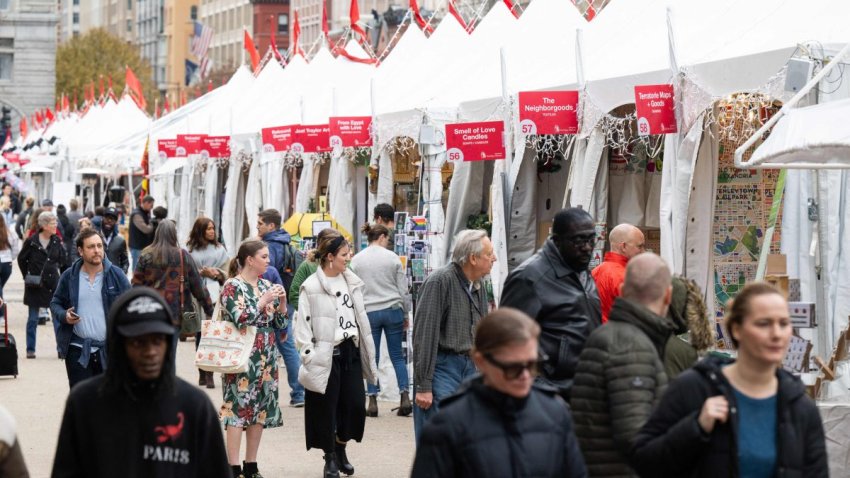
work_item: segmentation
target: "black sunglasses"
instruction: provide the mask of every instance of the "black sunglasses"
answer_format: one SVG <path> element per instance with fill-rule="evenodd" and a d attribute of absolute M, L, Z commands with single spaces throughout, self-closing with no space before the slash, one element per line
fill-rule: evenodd
<path fill-rule="evenodd" d="M 491 354 L 483 354 L 484 358 L 493 365 L 502 370 L 506 379 L 513 380 L 519 378 L 525 370 L 528 370 L 532 377 L 536 376 L 540 364 L 546 361 L 546 356 L 539 356 L 537 360 L 525 362 L 515 362 L 507 363 L 496 360 Z"/>
<path fill-rule="evenodd" d="M 597 239 L 597 235 L 595 233 L 591 234 L 583 235 L 578 235 L 570 237 L 563 238 L 570 243 L 575 247 L 581 247 L 587 244 L 594 245 Z"/>

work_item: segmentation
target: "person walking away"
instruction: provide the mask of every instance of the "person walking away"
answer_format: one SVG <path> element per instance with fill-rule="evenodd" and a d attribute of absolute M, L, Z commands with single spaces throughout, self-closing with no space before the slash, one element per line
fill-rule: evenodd
<path fill-rule="evenodd" d="M 364 282 L 346 267 L 351 248 L 341 234 L 336 230 L 327 232 L 317 246 L 317 256 L 320 263 L 319 269 L 302 284 L 297 317 L 294 326 L 295 341 L 300 352 L 301 364 L 299 379 L 306 389 L 305 398 L 305 432 L 307 449 L 318 448 L 324 451 L 324 478 L 338 478 L 340 472 L 349 475 L 354 474 L 354 466 L 349 462 L 346 452 L 347 443 L 351 440 L 359 442 L 363 439 L 365 424 L 365 401 L 364 378 L 371 384 L 376 383 L 375 349 L 363 298 Z"/>
<path fill-rule="evenodd" d="M 584 461 L 575 436 L 569 410 L 554 388 L 535 382 L 534 377 L 539 363 L 538 348 L 539 325 L 523 313 L 514 309 L 502 308 L 491 312 L 478 323 L 471 355 L 480 373 L 464 383 L 455 394 L 443 400 L 439 411 L 424 427 L 411 474 L 411 478 L 451 477 L 480 478 L 500 476 L 523 477 L 559 477 L 582 478 L 587 476 Z"/>
<path fill-rule="evenodd" d="M 10 199 L 5 195 L 0 197 L 0 216 L 5 220 L 7 224 L 11 224 L 13 221 L 14 213 L 12 208 Z"/>
<path fill-rule="evenodd" d="M 25 206 L 25 209 L 19 213 L 17 219 L 15 223 L 15 231 L 20 239 L 24 239 L 25 235 L 26 227 L 29 215 L 31 215 L 33 211 L 35 202 L 34 198 L 30 196 L 26 198 L 24 202 Z"/>
<path fill-rule="evenodd" d="M 0 404 L 0 476 L 7 478 L 30 478 L 23 455 L 21 446 L 17 436 L 17 425 L 15 420 L 11 413 L 4 407 Z"/>
<path fill-rule="evenodd" d="M 589 334 L 601 324 L 600 303 L 595 284 L 588 268 L 596 238 L 595 226 L 591 215 L 579 208 L 570 208 L 558 212 L 554 217 L 552 235 L 538 252 L 512 271 L 506 279 L 500 305 L 520 309 L 541 324 L 540 347 L 549 360 L 541 366 L 541 375 L 537 378 L 558 388 L 565 401 L 569 401 L 569 396 L 579 355 Z"/>
<path fill-rule="evenodd" d="M 405 313 L 403 309 L 404 297 L 407 293 L 407 279 L 399 257 L 385 248 L 389 237 L 389 232 L 386 226 L 365 224 L 361 230 L 367 237 L 369 246 L 354 256 L 351 262 L 351 270 L 365 282 L 364 302 L 371 328 L 375 349 L 376 367 L 380 358 L 381 335 L 385 332 L 389 355 L 395 371 L 400 397 L 399 416 L 408 416 L 413 412 L 409 396 L 409 382 L 408 373 L 402 350 L 402 339 L 405 329 Z M 379 386 L 370 385 L 366 388 L 369 399 L 367 416 L 378 417 L 377 396 L 379 390 Z"/>
<path fill-rule="evenodd" d="M 395 209 L 390 204 L 380 203 L 373 208 L 373 222 L 377 225 L 381 225 L 387 228 L 389 232 L 388 241 L 386 247 L 389 251 L 394 251 L 395 223 Z"/>
<path fill-rule="evenodd" d="M 71 252 L 74 247 L 74 229 L 69 219 L 66 214 L 66 210 L 64 205 L 60 204 L 56 209 L 57 218 L 59 222 L 58 228 L 59 234 L 63 239 L 63 245 L 65 246 L 69 259 L 71 256 Z"/>
<path fill-rule="evenodd" d="M 709 319 L 706 305 L 703 299 L 703 292 L 695 282 L 683 277 L 673 277 L 672 282 L 673 292 L 671 304 L 668 310 L 668 317 L 675 325 L 674 335 L 669 338 L 665 347 L 664 357 L 665 371 L 670 382 L 684 371 L 697 363 L 699 355 L 715 345 L 714 327 Z"/>
<path fill-rule="evenodd" d="M 463 381 L 475 373 L 475 368 L 469 354 L 473 344 L 473 331 L 478 321 L 488 313 L 488 302 L 482 280 L 489 273 L 496 258 L 492 243 L 484 230 L 463 230 L 455 236 L 451 263 L 431 273 L 422 286 L 413 324 L 413 359 L 415 392 L 414 427 L 417 443 L 423 426 L 437 412 L 441 400 L 454 393 Z"/>
<path fill-rule="evenodd" d="M 196 299 L 206 315 L 212 317 L 213 306 L 208 292 L 203 283 L 192 256 L 178 245 L 175 222 L 166 220 L 157 227 L 153 243 L 142 251 L 132 277 L 131 285 L 150 287 L 158 291 L 169 305 L 172 316 L 176 321 L 174 325 L 179 329 L 182 322 L 182 312 L 192 304 L 192 296 Z"/>
<path fill-rule="evenodd" d="M 17 258 L 18 265 L 25 280 L 24 303 L 28 308 L 28 317 L 26 329 L 26 339 L 27 359 L 36 359 L 36 340 L 39 317 L 39 308 L 47 308 L 58 284 L 62 267 L 66 262 L 66 252 L 61 240 L 56 233 L 58 222 L 56 216 L 51 212 L 42 212 L 37 219 L 38 233 L 28 238 L 24 243 L 21 251 Z M 58 334 L 59 322 L 54 321 L 54 331 Z M 57 352 L 61 359 L 61 353 L 57 345 Z"/>
<path fill-rule="evenodd" d="M 607 323 L 609 314 L 615 299 L 620 296 L 620 290 L 624 280 L 626 266 L 631 258 L 645 251 L 645 238 L 643 232 L 635 226 L 623 223 L 613 228 L 608 237 L 611 250 L 605 253 L 603 262 L 591 271 L 595 282 L 600 300 L 602 316 L 602 324 Z"/>
<path fill-rule="evenodd" d="M 8 198 L 10 208 L 12 211 L 13 216 L 19 214 L 21 210 L 20 200 L 14 192 L 13 187 L 8 183 L 3 186 L 2 192 L 2 196 L 0 196 L 0 202 L 2 202 L 2 198 Z M 7 224 L 11 224 L 11 221 L 7 221 Z"/>
<path fill-rule="evenodd" d="M 102 232 L 103 217 L 105 210 L 105 206 L 97 206 L 94 210 L 94 216 L 92 219 L 92 224 L 97 230 Z"/>
<path fill-rule="evenodd" d="M 153 242 L 155 229 L 151 224 L 151 211 L 153 208 L 155 200 L 152 196 L 145 196 L 141 201 L 140 206 L 131 212 L 129 230 L 129 244 L 132 261 L 132 266 L 135 268 L 139 261 L 141 251 L 147 247 Z"/>
<path fill-rule="evenodd" d="M 104 240 L 98 231 L 92 228 L 81 230 L 75 242 L 81 258 L 62 274 L 50 304 L 53 320 L 60 323 L 57 338 L 60 354 L 64 360 L 70 388 L 83 380 L 103 373 L 107 363 L 106 349 L 107 315 L 113 302 L 131 287 L 126 275 L 105 256 Z"/>
<path fill-rule="evenodd" d="M 220 416 L 226 430 L 227 446 L 227 456 L 234 477 L 263 478 L 258 469 L 257 454 L 264 428 L 273 428 L 282 426 L 282 417 L 278 404 L 278 358 L 274 328 L 284 328 L 287 317 L 286 293 L 281 285 L 273 285 L 260 277 L 269 263 L 269 249 L 263 241 L 247 240 L 240 245 L 238 252 L 229 269 L 230 277 L 224 285 L 220 295 L 222 319 L 233 323 L 240 329 L 250 326 L 257 327 L 257 336 L 251 351 L 248 372 L 222 375 L 223 401 Z M 243 429 L 246 433 L 246 456 L 240 467 L 239 454 Z"/>
<path fill-rule="evenodd" d="M 8 225 L 3 218 L 0 218 L 0 299 L 4 298 L 3 291 L 12 273 L 12 263 L 16 260 L 21 249 L 21 241 L 14 232 L 10 230 Z"/>
<path fill-rule="evenodd" d="M 227 278 L 225 270 L 230 262 L 224 245 L 218 242 L 215 224 L 211 219 L 201 216 L 196 219 L 187 242 L 187 248 L 198 269 L 199 274 L 212 302 L 217 304 L 222 285 Z M 209 388 L 215 388 L 213 373 L 204 371 L 199 369 L 199 386 L 205 386 Z M 204 314 L 202 308 L 196 306 L 195 310 L 199 315 L 199 322 L 211 318 Z M 195 347 L 197 351 L 200 340 L 200 331 L 195 334 Z"/>
<path fill-rule="evenodd" d="M 230 478 L 222 436 L 215 410 L 205 393 L 176 376 L 172 347 L 176 331 L 170 308 L 156 291 L 145 287 L 130 290 L 119 297 L 109 310 L 107 338 L 109 365 L 103 374 L 82 382 L 72 389 L 67 400 L 58 439 L 51 478 L 76 478 L 81 476 L 96 478 Z"/>
<path fill-rule="evenodd" d="M 117 223 L 119 216 L 118 210 L 113 207 L 105 209 L 101 228 L 105 242 L 106 254 L 112 264 L 120 268 L 126 274 L 129 269 L 129 261 L 127 245 L 123 237 L 118 231 Z"/>
<path fill-rule="evenodd" d="M 663 356 L 666 344 L 676 327 L 666 315 L 672 297 L 671 274 L 667 265 L 657 254 L 645 253 L 633 257 L 627 266 L 621 296 L 615 299 L 608 324 L 593 331 L 588 338 L 578 361 L 571 397 L 571 405 L 577 435 L 591 477 L 638 477 L 629 464 L 629 452 L 633 438 L 646 422 L 666 387 L 668 381 L 664 369 Z"/>
<path fill-rule="evenodd" d="M 257 225 L 258 235 L 269 247 L 270 262 L 269 268 L 275 270 L 281 279 L 281 283 L 287 291 L 292 289 L 294 276 L 298 269 L 297 253 L 291 245 L 291 237 L 285 230 L 281 229 L 282 217 L 279 211 L 275 209 L 267 209 L 259 212 Z M 298 382 L 298 371 L 300 363 L 298 352 L 295 347 L 291 326 L 286 329 L 277 331 L 278 349 L 284 360 L 290 392 L 290 406 L 299 408 L 304 406 L 304 387 Z M 289 313 L 294 314 L 295 306 L 291 304 Z M 271 280 L 270 276 L 266 273 L 265 278 Z"/>
<path fill-rule="evenodd" d="M 632 448 L 632 466 L 642 477 L 675 476 L 704 477 L 737 476 L 744 478 L 785 476 L 825 477 L 829 475 L 823 424 L 816 405 L 807 395 L 800 379 L 781 368 L 792 334 L 792 329 L 787 302 L 781 292 L 769 284 L 758 282 L 745 285 L 727 309 L 726 331 L 737 349 L 737 360 L 710 355 L 672 382 L 649 420 L 636 436 Z"/>
<path fill-rule="evenodd" d="M 81 229 L 79 221 L 84 216 L 79 210 L 79 201 L 76 197 L 69 200 L 69 210 L 67 214 L 69 220 L 74 230 L 72 235 L 68 237 L 74 239 Z"/>

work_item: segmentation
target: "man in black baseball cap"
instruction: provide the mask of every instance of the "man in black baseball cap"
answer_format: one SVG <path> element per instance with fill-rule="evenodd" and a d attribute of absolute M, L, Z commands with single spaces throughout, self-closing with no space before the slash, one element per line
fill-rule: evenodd
<path fill-rule="evenodd" d="M 155 289 L 136 287 L 119 297 L 110 309 L 107 345 L 109 361 L 105 374 L 81 382 L 72 389 L 66 404 L 52 474 L 52 478 L 86 476 L 95 477 L 199 477 L 230 478 L 232 473 L 228 463 L 217 413 L 205 393 L 175 375 L 174 355 L 171 350 L 175 333 L 170 308 Z"/>
<path fill-rule="evenodd" d="M 107 256 L 112 264 L 122 269 L 125 274 L 129 271 L 129 257 L 127 245 L 123 236 L 119 234 L 117 224 L 120 214 L 118 210 L 114 207 L 109 207 L 104 212 L 101 227 L 105 242 L 105 247 Z"/>

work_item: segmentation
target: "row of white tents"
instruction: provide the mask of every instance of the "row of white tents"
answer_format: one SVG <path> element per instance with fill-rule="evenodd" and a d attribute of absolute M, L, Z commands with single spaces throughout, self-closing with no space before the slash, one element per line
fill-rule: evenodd
<path fill-rule="evenodd" d="M 326 124 L 330 116 L 372 116 L 375 140 L 372 163 L 379 166 L 377 193 L 366 193 L 365 171 L 343 158 L 333 157 L 326 172 L 330 214 L 350 232 L 374 204 L 393 201 L 392 159 L 402 137 L 417 143 L 423 162 L 422 202 L 432 233 L 432 268 L 441 265 L 449 254 L 448 239 L 465 225 L 468 215 L 489 210 L 493 218 L 493 236 L 500 262 L 492 274 L 497 297 L 509 266 L 517 265 L 535 251 L 537 223 L 550 219 L 561 206 L 582 206 L 602 222 L 611 217 L 606 157 L 611 111 L 634 102 L 635 85 L 674 83 L 680 132 L 664 137 L 663 173 L 649 188 L 658 205 L 644 212 L 644 222 L 661 230 L 661 252 L 675 271 L 700 282 L 711 299 L 714 288 L 712 221 L 719 144 L 711 111 L 719 100 L 739 92 L 761 91 L 782 102 L 791 96 L 782 89 L 787 61 L 798 56 L 823 64 L 850 39 L 850 3 L 845 0 L 813 0 L 804 4 L 791 0 L 620 0 L 612 2 L 589 24 L 568 0 L 533 0 L 518 20 L 498 1 L 470 35 L 448 14 L 428 39 L 414 24 L 400 35 L 392 52 L 377 67 L 334 56 L 324 47 L 309 61 L 295 55 L 285 67 L 272 60 L 255 76 L 242 66 L 227 84 L 152 123 L 129 112 L 129 98 L 97 108 L 79 120 L 60 121 L 47 133 L 60 137 L 59 158 L 67 160 L 70 170 L 102 170 L 114 175 L 138 169 L 145 146 L 150 144 L 151 193 L 168 207 L 185 237 L 195 215 L 220 216 L 226 245 L 233 250 L 246 231 L 253 234 L 258 210 L 269 207 L 288 210 L 293 196 L 295 212 L 306 212 L 322 171 L 318 155 L 303 155 L 298 192 L 291 193 L 283 153 L 264 153 L 259 135 L 261 128 L 294 124 Z M 847 288 L 850 234 L 844 232 L 846 179 L 843 172 L 789 173 L 784 216 L 783 248 L 789 259 L 789 275 L 801 278 L 803 299 L 814 302 L 822 290 L 822 341 L 830 345 L 850 317 L 850 292 Z M 515 128 L 518 91 L 576 89 L 582 92 L 581 132 L 563 147 L 568 166 L 542 183 L 537 179 L 536 152 Z M 494 163 L 466 162 L 455 164 L 445 209 L 439 172 L 446 160 L 440 132 L 446 123 L 503 119 L 509 132 L 508 159 Z M 225 171 L 196 157 L 158 160 L 156 142 L 180 134 L 230 135 L 232 155 Z M 803 211 L 819 189 L 822 251 L 809 255 L 814 227 Z M 828 90 L 820 90 L 818 102 L 848 97 L 850 82 L 832 81 Z M 355 41 L 345 45 L 350 56 L 367 57 Z M 423 131 L 437 130 L 436 141 L 419 141 Z"/>

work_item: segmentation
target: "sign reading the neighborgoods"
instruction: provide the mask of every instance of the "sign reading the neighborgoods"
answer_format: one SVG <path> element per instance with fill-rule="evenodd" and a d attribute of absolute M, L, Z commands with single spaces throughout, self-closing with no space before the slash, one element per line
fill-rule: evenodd
<path fill-rule="evenodd" d="M 578 117 L 577 113 L 579 95 L 578 91 L 549 91 L 545 92 L 519 92 L 519 114 L 521 133 L 527 135 L 544 134 L 577 134 L 579 129 Z"/>
<path fill-rule="evenodd" d="M 275 152 L 286 151 L 292 146 L 293 138 L 293 131 L 296 126 L 284 126 L 267 128 L 263 128 L 261 132 L 262 134 L 263 152 Z"/>
<path fill-rule="evenodd" d="M 184 157 L 195 154 L 200 154 L 203 138 L 207 135 L 179 135 L 178 133 L 176 143 L 176 157 Z"/>
<path fill-rule="evenodd" d="M 200 154 L 205 157 L 210 158 L 225 158 L 230 156 L 230 146 L 229 144 L 230 136 L 205 136 L 202 141 L 202 144 Z"/>
<path fill-rule="evenodd" d="M 638 133 L 642 136 L 673 133 L 677 133 L 677 127 L 674 107 L 673 86 L 668 84 L 662 85 L 647 85 L 635 87 L 635 98 Z"/>
<path fill-rule="evenodd" d="M 372 118 L 369 116 L 361 116 L 359 117 L 331 117 L 329 126 L 330 128 L 330 144 L 331 148 L 352 147 L 363 147 L 372 146 L 372 137 L 370 133 Z"/>
<path fill-rule="evenodd" d="M 161 139 L 157 141 L 157 147 L 159 158 L 164 161 L 170 158 L 178 157 L 176 153 L 177 147 L 177 139 Z"/>
<path fill-rule="evenodd" d="M 466 161 L 499 160 L 506 158 L 504 138 L 504 123 L 500 121 L 451 124 L 446 125 L 446 140 L 447 156 L 449 161 Z"/>
<path fill-rule="evenodd" d="M 295 153 L 312 153 L 327 152 L 331 151 L 330 144 L 330 129 L 328 124 L 323 125 L 299 125 L 294 127 L 293 142 L 291 149 Z"/>

